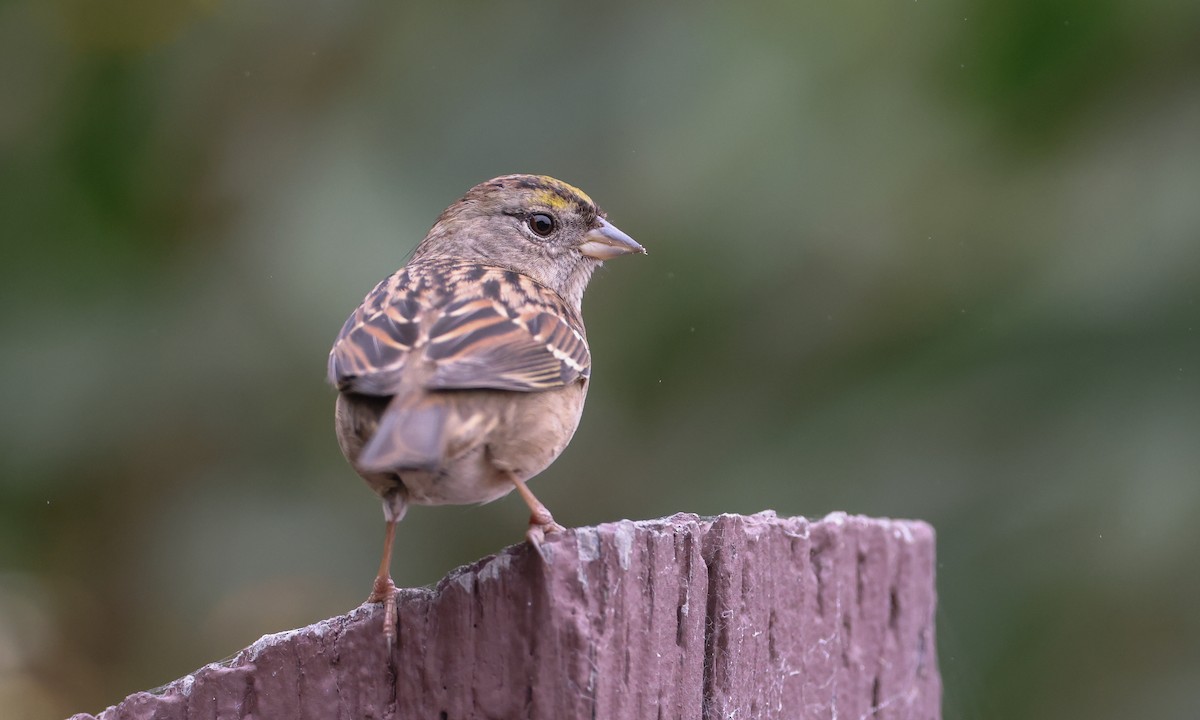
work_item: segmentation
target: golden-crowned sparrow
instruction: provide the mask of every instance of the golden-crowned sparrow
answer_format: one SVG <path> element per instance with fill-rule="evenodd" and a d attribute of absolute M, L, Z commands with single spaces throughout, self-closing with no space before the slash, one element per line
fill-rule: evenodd
<path fill-rule="evenodd" d="M 329 355 L 329 379 L 337 387 L 336 428 L 340 447 L 352 466 L 382 498 L 387 530 L 382 561 L 369 602 L 385 601 L 385 633 L 390 647 L 395 638 L 395 598 L 389 567 L 395 527 L 409 505 L 466 504 L 492 501 L 516 489 L 532 511 L 527 538 L 536 546 L 547 532 L 562 529 L 524 483 L 547 467 L 565 448 L 579 423 L 590 374 L 590 356 L 581 315 L 581 297 L 594 270 L 606 259 L 646 250 L 612 224 L 586 194 L 563 182 L 546 176 L 510 175 L 483 182 L 444 211 L 405 266 L 375 287 L 345 323 Z"/>

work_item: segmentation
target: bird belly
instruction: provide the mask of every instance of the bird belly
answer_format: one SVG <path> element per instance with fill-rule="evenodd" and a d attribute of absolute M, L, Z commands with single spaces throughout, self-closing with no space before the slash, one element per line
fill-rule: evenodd
<path fill-rule="evenodd" d="M 445 431 L 448 435 L 445 454 L 436 467 L 366 471 L 354 462 L 365 445 L 378 428 L 380 417 L 389 399 L 339 396 L 337 411 L 338 436 L 343 452 L 374 491 L 383 496 L 401 489 L 408 503 L 424 505 L 488 503 L 513 491 L 512 474 L 525 481 L 543 471 L 562 453 L 578 426 L 588 383 L 583 379 L 564 388 L 532 393 L 487 390 L 455 391 L 444 396 L 453 405 Z"/>
<path fill-rule="evenodd" d="M 505 396 L 503 417 L 487 432 L 457 446 L 457 452 L 451 453 L 437 471 L 399 471 L 399 477 L 408 492 L 410 503 L 427 505 L 488 503 L 502 497 L 514 489 L 510 474 L 526 481 L 547 468 L 563 451 L 577 428 L 586 391 L 585 382 L 578 382 L 564 388 L 536 393 L 512 393 L 501 391 L 472 391 L 469 406 L 496 407 L 501 404 L 488 402 L 490 396 Z"/>
<path fill-rule="evenodd" d="M 504 496 L 514 489 L 514 485 L 502 474 L 484 462 L 482 446 L 477 452 L 473 452 L 449 464 L 441 471 L 399 471 L 398 476 L 407 491 L 409 503 L 421 505 L 478 504 L 491 502 Z"/>

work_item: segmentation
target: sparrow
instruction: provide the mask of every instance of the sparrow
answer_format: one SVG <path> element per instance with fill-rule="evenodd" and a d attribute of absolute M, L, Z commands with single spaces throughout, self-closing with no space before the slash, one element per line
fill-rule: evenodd
<path fill-rule="evenodd" d="M 396 604 L 390 564 L 396 526 L 411 505 L 488 503 L 516 490 L 531 510 L 527 539 L 538 551 L 546 533 L 564 530 L 525 483 L 550 465 L 566 447 L 579 423 L 590 379 L 591 361 L 581 310 L 582 296 L 593 273 L 607 259 L 647 251 L 606 219 L 606 214 L 582 191 L 553 177 L 509 174 L 475 186 L 442 213 L 403 267 L 377 285 L 345 322 L 329 354 L 328 377 L 337 390 L 335 425 L 340 448 L 353 468 L 381 498 L 386 525 L 382 560 L 368 601 L 385 604 L 384 632 L 389 649 L 396 641 Z"/>

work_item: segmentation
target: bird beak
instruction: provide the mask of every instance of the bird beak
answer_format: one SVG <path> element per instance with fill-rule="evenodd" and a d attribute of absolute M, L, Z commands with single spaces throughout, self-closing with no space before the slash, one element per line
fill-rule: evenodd
<path fill-rule="evenodd" d="M 601 218 L 599 226 L 586 233 L 579 247 L 580 252 L 587 257 L 599 260 L 606 260 L 627 254 L 636 253 L 647 254 L 645 248 L 605 219 Z"/>

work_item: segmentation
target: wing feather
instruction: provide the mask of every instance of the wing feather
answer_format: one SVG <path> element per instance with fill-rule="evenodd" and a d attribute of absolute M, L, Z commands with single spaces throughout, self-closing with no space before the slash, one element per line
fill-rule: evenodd
<path fill-rule="evenodd" d="M 590 355 L 579 314 L 552 291 L 529 278 L 501 268 L 429 261 L 409 266 L 376 287 L 345 324 L 330 354 L 329 380 L 342 391 L 373 395 L 392 395 L 399 391 L 401 377 L 408 366 L 433 367 L 423 382 L 428 390 L 490 389 L 531 393 L 561 387 L 590 375 Z"/>

